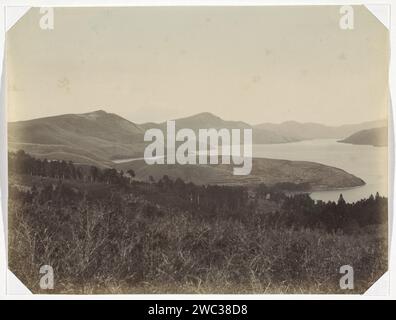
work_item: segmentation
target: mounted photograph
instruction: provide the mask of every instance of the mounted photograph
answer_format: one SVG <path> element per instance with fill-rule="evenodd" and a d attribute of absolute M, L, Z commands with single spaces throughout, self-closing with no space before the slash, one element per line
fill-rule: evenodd
<path fill-rule="evenodd" d="M 8 29 L 6 35 L 5 68 L 8 156 L 8 198 L 8 268 L 34 294 L 364 294 L 388 269 L 388 194 L 389 166 L 388 112 L 390 108 L 389 75 L 390 44 L 388 27 L 366 6 L 172 6 L 31 8 Z"/>

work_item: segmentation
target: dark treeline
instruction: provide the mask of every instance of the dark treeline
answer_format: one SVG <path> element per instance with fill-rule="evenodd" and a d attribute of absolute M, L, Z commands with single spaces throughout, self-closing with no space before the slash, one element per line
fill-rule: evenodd
<path fill-rule="evenodd" d="M 337 202 L 329 201 L 330 202 L 316 201 L 312 200 L 308 194 L 300 194 L 289 197 L 287 197 L 283 204 L 284 219 L 291 225 L 295 224 L 296 220 L 301 225 L 311 228 L 324 228 L 328 231 L 342 230 L 349 233 L 356 231 L 360 228 L 372 225 L 387 224 L 387 212 L 388 202 L 386 197 L 382 197 L 377 193 L 375 197 L 372 195 L 367 199 L 363 199 L 354 203 L 346 203 L 341 193 Z"/>
<path fill-rule="evenodd" d="M 142 183 L 136 182 L 132 184 L 135 173 L 132 169 L 125 173 L 112 168 L 101 169 L 94 166 L 84 167 L 75 166 L 72 162 L 42 159 L 35 159 L 20 149 L 17 153 L 9 152 L 9 172 L 14 173 L 53 178 L 59 179 L 56 184 L 49 183 L 38 189 L 35 185 L 32 190 L 26 193 L 11 189 L 10 194 L 21 197 L 29 201 L 35 199 L 41 202 L 61 200 L 79 200 L 83 199 L 107 201 L 118 193 L 125 193 L 125 187 L 130 191 L 140 192 L 154 201 L 163 203 L 172 206 L 187 208 L 192 206 L 198 210 L 209 211 L 214 214 L 219 214 L 225 212 L 232 214 L 245 205 L 247 201 L 247 192 L 245 188 L 241 187 L 213 186 L 198 186 L 192 183 L 186 183 L 181 179 L 172 180 L 166 174 L 156 182 L 152 176 L 149 183 Z M 91 188 L 82 192 L 61 182 L 69 180 L 80 180 L 86 183 L 103 183 L 123 188 L 118 188 L 110 192 L 102 188 Z M 161 193 L 163 197 L 157 197 Z"/>
<path fill-rule="evenodd" d="M 9 171 L 12 173 L 26 174 L 44 177 L 58 178 L 69 179 L 83 179 L 83 173 L 80 168 L 76 168 L 72 162 L 49 160 L 46 159 L 42 160 L 33 158 L 22 150 L 16 152 L 8 152 L 8 163 Z"/>
<path fill-rule="evenodd" d="M 355 203 L 346 203 L 341 195 L 337 202 L 314 201 L 305 193 L 292 195 L 288 195 L 281 191 L 279 184 L 272 186 L 267 186 L 263 184 L 250 188 L 238 186 L 196 185 L 192 182 L 187 183 L 179 178 L 173 180 L 166 175 L 156 181 L 151 176 L 150 183 L 132 181 L 135 174 L 132 169 L 126 173 L 112 169 L 100 169 L 94 166 L 82 170 L 71 162 L 40 160 L 32 157 L 22 151 L 8 154 L 10 158 L 9 167 L 11 172 L 55 178 L 59 178 L 57 183 L 48 183 L 38 187 L 34 185 L 29 191 L 23 191 L 10 187 L 10 196 L 25 202 L 37 201 L 42 204 L 49 201 L 60 204 L 84 201 L 99 201 L 107 203 L 111 200 L 121 203 L 132 194 L 142 196 L 146 201 L 144 211 L 151 215 L 162 214 L 166 211 L 178 208 L 200 216 L 213 217 L 224 216 L 241 220 L 252 219 L 252 217 L 260 223 L 280 227 L 303 227 L 316 229 L 324 229 L 329 232 L 339 230 L 352 233 L 362 226 L 387 224 L 387 198 L 376 195 L 359 201 Z M 66 183 L 67 179 L 83 180 L 87 184 L 100 184 L 109 185 L 88 188 Z M 266 205 L 260 200 L 266 200 L 277 204 L 273 211 L 264 210 Z M 284 184 L 289 187 L 289 183 Z"/>
<path fill-rule="evenodd" d="M 13 173 L 24 174 L 35 176 L 47 177 L 59 179 L 69 179 L 82 180 L 88 182 L 103 182 L 109 184 L 121 184 L 130 182 L 135 176 L 134 170 L 129 170 L 125 173 L 122 171 L 118 172 L 117 170 L 112 168 L 100 169 L 95 166 L 91 166 L 87 168 L 74 165 L 72 161 L 67 162 L 63 160 L 59 161 L 57 160 L 37 159 L 32 157 L 22 150 L 15 152 L 9 152 L 8 155 L 9 171 Z"/>

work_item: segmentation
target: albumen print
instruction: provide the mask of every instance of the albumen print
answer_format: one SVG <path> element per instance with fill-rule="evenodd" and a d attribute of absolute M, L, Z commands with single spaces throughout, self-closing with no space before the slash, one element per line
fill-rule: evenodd
<path fill-rule="evenodd" d="M 145 293 L 221 293 L 291 294 L 312 293 L 362 294 L 388 270 L 388 186 L 389 30 L 364 6 L 219 6 L 32 8 L 9 29 L 6 35 L 6 93 L 8 144 L 8 267 L 32 293 L 98 294 Z"/>

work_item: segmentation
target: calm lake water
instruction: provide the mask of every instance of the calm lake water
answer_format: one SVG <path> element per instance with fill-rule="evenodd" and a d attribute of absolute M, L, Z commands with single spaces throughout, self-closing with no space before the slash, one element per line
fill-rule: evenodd
<path fill-rule="evenodd" d="M 377 147 L 339 143 L 334 139 L 320 139 L 314 140 L 283 144 L 257 145 L 253 145 L 253 156 L 277 159 L 312 161 L 342 169 L 364 180 L 366 185 L 356 188 L 330 191 L 312 192 L 311 197 L 316 200 L 336 201 L 341 192 L 347 202 L 353 202 L 370 196 L 378 191 L 381 195 L 388 196 L 388 177 L 387 173 L 388 151 L 388 147 Z"/>
<path fill-rule="evenodd" d="M 340 143 L 335 139 L 318 139 L 291 143 L 275 144 L 257 144 L 253 145 L 253 156 L 266 158 L 292 160 L 307 161 L 315 162 L 339 168 L 344 170 L 364 180 L 366 185 L 350 189 L 344 189 L 340 190 L 315 192 L 311 193 L 311 197 L 316 200 L 331 201 L 337 201 L 341 192 L 347 202 L 354 202 L 367 197 L 377 192 L 381 195 L 388 196 L 388 176 L 387 171 L 388 151 L 388 147 L 378 147 Z M 114 160 L 113 163 L 121 163 L 141 160 L 144 158 L 131 158 L 125 159 Z"/>

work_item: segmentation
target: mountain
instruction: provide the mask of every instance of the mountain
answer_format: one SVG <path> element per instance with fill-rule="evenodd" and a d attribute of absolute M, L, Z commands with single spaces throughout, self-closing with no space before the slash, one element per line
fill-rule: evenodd
<path fill-rule="evenodd" d="M 36 157 L 54 159 L 70 160 L 77 163 L 88 163 L 100 166 L 112 166 L 112 160 L 142 157 L 147 142 L 144 142 L 144 132 L 150 128 L 158 128 L 166 130 L 166 122 L 160 123 L 147 123 L 139 125 L 125 119 L 115 114 L 106 112 L 102 110 L 81 114 L 67 114 L 24 121 L 12 122 L 8 123 L 8 138 L 10 150 L 23 149 Z M 241 129 L 252 128 L 249 124 L 239 121 L 226 121 L 210 113 L 206 112 L 183 118 L 176 119 L 176 128 L 190 128 L 197 132 L 200 129 L 211 128 L 218 129 L 222 128 L 233 129 Z M 294 141 L 292 138 L 284 137 L 267 130 L 253 129 L 254 143 L 280 143 Z"/>
<path fill-rule="evenodd" d="M 137 125 L 115 114 L 110 113 L 100 110 L 95 112 L 80 114 L 68 114 L 25 121 L 13 122 L 8 123 L 8 138 L 10 149 L 24 149 L 25 151 L 41 157 L 56 158 L 78 162 L 107 165 L 112 158 L 141 156 L 143 148 L 143 142 L 144 130 Z"/>
<path fill-rule="evenodd" d="M 388 145 L 388 127 L 379 127 L 381 128 L 376 128 L 364 130 L 359 131 L 342 140 L 337 141 L 339 142 L 361 145 L 384 146 Z"/>
<path fill-rule="evenodd" d="M 209 112 L 204 112 L 192 116 L 176 119 L 175 118 L 176 130 L 184 128 L 189 128 L 193 130 L 197 133 L 199 129 L 207 129 L 211 128 L 218 129 L 224 128 L 229 129 L 253 129 L 253 143 L 262 144 L 284 143 L 298 140 L 289 135 L 279 134 L 267 129 L 252 126 L 245 122 L 239 121 L 227 121 Z M 166 129 L 166 122 L 158 123 L 153 123 L 151 122 L 142 124 L 139 126 L 145 129 L 154 128 Z"/>
<path fill-rule="evenodd" d="M 386 120 L 380 120 L 376 121 L 373 121 L 356 124 L 350 124 L 338 126 L 330 126 L 314 123 L 302 123 L 294 121 L 289 121 L 278 124 L 269 123 L 265 123 L 254 126 L 256 128 L 267 130 L 279 135 L 291 137 L 297 140 L 322 139 L 331 138 L 340 139 L 350 135 L 358 131 L 363 130 L 384 126 L 386 125 Z"/>
<path fill-rule="evenodd" d="M 138 160 L 121 163 L 115 163 L 115 159 L 141 158 L 146 144 L 143 139 L 145 130 L 157 127 L 165 130 L 166 123 L 149 123 L 138 125 L 114 114 L 100 110 L 94 112 L 79 114 L 68 114 L 25 121 L 13 122 L 8 123 L 8 146 L 11 151 L 22 149 L 38 158 L 42 158 L 72 161 L 77 164 L 91 164 L 101 167 L 112 167 L 120 170 L 135 169 L 138 178 L 145 180 L 151 175 L 157 179 L 165 174 L 173 178 L 181 177 L 186 181 L 191 181 L 198 183 L 238 184 L 259 183 L 274 184 L 278 183 L 309 184 L 310 188 L 316 190 L 358 186 L 364 184 L 362 180 L 342 170 L 312 162 L 292 161 L 268 159 L 253 159 L 253 165 L 252 174 L 247 176 L 233 176 L 232 171 L 232 165 L 148 165 L 142 160 Z M 252 128 L 248 123 L 237 121 L 226 121 L 210 113 L 202 113 L 189 117 L 176 119 L 176 128 L 190 128 L 196 131 L 202 128 L 216 128 L 241 129 Z M 293 142 L 292 138 L 264 129 L 253 127 L 253 135 L 256 140 L 268 143 Z"/>
<path fill-rule="evenodd" d="M 177 130 L 184 128 L 188 128 L 197 131 L 200 129 L 211 128 L 218 129 L 223 128 L 236 129 L 240 129 L 251 128 L 251 126 L 244 122 L 240 121 L 226 121 L 215 115 L 208 112 L 204 112 L 191 116 L 182 118 L 174 119 L 176 126 Z M 141 124 L 140 127 L 146 130 L 150 128 L 159 128 L 165 130 L 166 128 L 166 122 L 158 123 L 154 123 L 150 122 L 150 123 Z"/>

